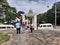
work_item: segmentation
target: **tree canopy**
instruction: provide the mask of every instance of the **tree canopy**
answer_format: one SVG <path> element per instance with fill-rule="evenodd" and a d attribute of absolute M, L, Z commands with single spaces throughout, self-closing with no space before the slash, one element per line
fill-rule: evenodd
<path fill-rule="evenodd" d="M 55 4 L 56 6 L 57 11 L 56 9 L 57 13 L 57 23 L 59 26 L 60 22 L 60 2 L 57 2 L 55 3 L 54 4 L 51 9 L 50 9 L 46 12 L 42 14 L 39 14 L 38 17 L 38 23 L 41 23 L 43 21 L 47 23 L 50 23 L 55 24 Z"/>
<path fill-rule="evenodd" d="M 4 23 L 4 19 L 5 19 L 6 23 L 7 22 L 11 21 L 15 19 L 17 15 L 16 8 L 15 7 L 11 7 L 8 3 L 7 0 L 0 0 L 0 5 L 2 5 L 2 8 L 0 8 L 0 12 L 1 14 L 0 15 L 4 16 L 3 15 L 3 11 L 5 14 L 5 18 L 0 18 L 0 20 L 3 20 Z"/>

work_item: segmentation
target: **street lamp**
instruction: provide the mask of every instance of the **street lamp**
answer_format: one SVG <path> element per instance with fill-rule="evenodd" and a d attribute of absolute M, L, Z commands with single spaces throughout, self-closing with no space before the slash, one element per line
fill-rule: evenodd
<path fill-rule="evenodd" d="M 57 11 L 56 0 L 55 1 L 55 28 L 56 30 L 57 22 Z M 50 7 L 48 6 L 47 6 L 48 8 Z"/>
<path fill-rule="evenodd" d="M 56 0 L 55 1 L 55 13 L 54 11 L 55 15 L 55 28 L 56 30 L 57 20 L 57 11 Z M 48 8 L 50 7 L 48 6 L 47 6 Z"/>
<path fill-rule="evenodd" d="M 57 11 L 57 4 L 60 4 L 60 3 L 56 3 L 56 0 L 55 1 L 55 28 L 56 30 L 57 22 L 57 13 L 60 13 L 58 12 Z"/>

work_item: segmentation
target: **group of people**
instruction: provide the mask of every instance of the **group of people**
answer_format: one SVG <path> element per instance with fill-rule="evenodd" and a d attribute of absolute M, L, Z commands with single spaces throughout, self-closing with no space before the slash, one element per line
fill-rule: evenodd
<path fill-rule="evenodd" d="M 23 22 L 21 25 L 19 21 L 17 21 L 15 25 L 17 32 L 17 34 L 20 34 L 22 32 L 26 32 L 24 31 L 28 29 L 26 28 L 29 28 L 31 32 L 32 33 L 34 29 L 33 25 L 31 23 L 30 26 L 28 26 Z"/>

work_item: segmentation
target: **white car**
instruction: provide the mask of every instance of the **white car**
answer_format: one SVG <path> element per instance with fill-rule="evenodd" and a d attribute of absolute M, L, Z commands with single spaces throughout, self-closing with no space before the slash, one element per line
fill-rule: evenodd
<path fill-rule="evenodd" d="M 12 25 L 7 25 L 1 24 L 0 26 L 0 30 L 16 30 L 16 28 Z"/>
<path fill-rule="evenodd" d="M 53 25 L 49 23 L 45 23 L 47 24 L 39 24 L 38 29 L 38 30 L 47 29 L 45 30 L 49 29 L 52 30 L 53 29 Z"/>

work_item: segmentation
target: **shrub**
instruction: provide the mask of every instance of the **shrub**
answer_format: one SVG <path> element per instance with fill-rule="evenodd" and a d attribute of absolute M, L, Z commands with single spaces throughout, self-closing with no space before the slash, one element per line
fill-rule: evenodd
<path fill-rule="evenodd" d="M 10 37 L 8 34 L 4 34 L 4 36 L 1 32 L 0 34 L 0 45 L 3 41 L 7 41 L 11 38 Z"/>

